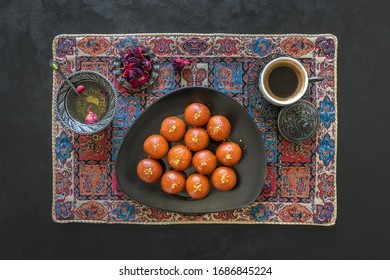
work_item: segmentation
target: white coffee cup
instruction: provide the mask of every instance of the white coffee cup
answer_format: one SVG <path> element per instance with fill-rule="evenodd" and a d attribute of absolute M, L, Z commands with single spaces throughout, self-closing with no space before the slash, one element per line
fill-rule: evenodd
<path fill-rule="evenodd" d="M 268 63 L 264 68 L 261 74 L 259 82 L 259 87 L 265 99 L 274 105 L 281 106 L 289 105 L 299 100 L 305 93 L 307 89 L 309 80 L 306 70 L 300 62 L 290 57 L 279 57 Z M 314 80 L 320 80 L 317 78 L 310 78 Z"/>

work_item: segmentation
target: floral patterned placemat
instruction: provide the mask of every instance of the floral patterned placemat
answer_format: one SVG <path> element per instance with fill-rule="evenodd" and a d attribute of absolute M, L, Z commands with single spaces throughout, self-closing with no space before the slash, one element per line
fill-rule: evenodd
<path fill-rule="evenodd" d="M 79 34 L 75 35 L 58 35 L 53 42 L 53 58 L 58 60 L 67 73 L 89 69 L 97 71 L 109 78 L 119 91 L 119 104 L 116 117 L 107 129 L 97 134 L 85 136 L 74 133 L 63 127 L 52 111 L 53 199 L 52 215 L 55 222 L 83 222 L 106 223 L 152 224 L 216 223 L 261 224 L 334 225 L 337 212 L 336 191 L 337 101 L 337 38 L 331 34 L 311 35 L 297 34 L 277 35 L 199 34 L 124 34 L 114 35 Z M 196 85 L 214 88 L 230 96 L 245 107 L 256 123 L 263 136 L 267 159 L 266 182 L 262 193 L 255 202 L 241 209 L 197 215 L 187 215 L 154 209 L 132 200 L 122 192 L 116 181 L 114 168 L 117 153 L 126 131 L 143 110 L 159 98 L 177 88 Z M 320 126 L 316 136 L 302 143 L 296 144 L 284 140 L 278 132 L 276 125 L 276 116 L 279 109 L 261 98 L 258 106 L 254 107 L 251 98 L 260 93 L 256 82 L 263 66 L 271 56 L 290 55 L 302 62 L 310 77 L 316 76 L 325 77 L 323 81 L 310 85 L 304 99 L 313 103 L 320 111 Z M 146 45 L 157 55 L 160 63 L 158 79 L 147 91 L 130 92 L 118 85 L 112 71 L 112 62 L 115 55 L 135 43 Z M 184 68 L 180 73 L 175 73 L 172 66 L 172 59 L 177 57 L 191 59 L 193 64 Z M 53 100 L 62 79 L 53 71 Z"/>

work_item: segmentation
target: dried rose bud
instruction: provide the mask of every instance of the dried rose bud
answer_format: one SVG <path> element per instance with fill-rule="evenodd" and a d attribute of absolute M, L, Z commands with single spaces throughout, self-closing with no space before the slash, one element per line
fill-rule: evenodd
<path fill-rule="evenodd" d="M 78 93 L 82 93 L 85 89 L 85 86 L 81 85 L 77 86 L 77 91 Z"/>
<path fill-rule="evenodd" d="M 148 83 L 150 78 L 150 72 L 153 68 L 150 60 L 143 52 L 142 48 L 140 46 L 136 46 L 131 48 L 124 53 L 120 53 L 121 59 L 123 66 L 122 77 L 126 79 L 130 83 L 133 88 L 137 88 L 143 85 Z"/>
<path fill-rule="evenodd" d="M 176 58 L 175 58 L 172 63 L 173 67 L 176 72 L 181 72 L 182 69 L 187 65 L 193 64 L 192 63 L 192 62 L 186 59 Z"/>

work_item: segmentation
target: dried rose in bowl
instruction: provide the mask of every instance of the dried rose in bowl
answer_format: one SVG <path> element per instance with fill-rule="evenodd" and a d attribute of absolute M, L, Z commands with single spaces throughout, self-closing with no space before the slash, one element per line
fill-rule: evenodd
<path fill-rule="evenodd" d="M 140 46 L 136 46 L 131 48 L 124 53 L 120 53 L 121 61 L 123 66 L 122 73 L 122 77 L 128 81 L 134 89 L 146 84 L 149 82 L 151 72 L 153 68 L 150 58 L 145 54 Z"/>

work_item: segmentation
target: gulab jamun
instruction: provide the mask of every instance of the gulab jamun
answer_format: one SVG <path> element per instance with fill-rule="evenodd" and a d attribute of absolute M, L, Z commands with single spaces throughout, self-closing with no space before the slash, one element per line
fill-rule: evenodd
<path fill-rule="evenodd" d="M 156 181 L 161 177 L 163 170 L 161 165 L 157 160 L 149 158 L 147 158 L 140 161 L 137 166 L 137 173 L 139 178 L 143 181 L 147 183 L 152 183 Z"/>
<path fill-rule="evenodd" d="M 184 189 L 186 180 L 184 174 L 179 171 L 171 170 L 163 174 L 163 175 L 161 179 L 161 187 L 163 191 L 169 194 L 176 194 L 182 192 Z"/>
<path fill-rule="evenodd" d="M 239 145 L 233 142 L 225 142 L 220 144 L 217 148 L 216 152 L 216 156 L 219 162 L 224 165 L 228 166 L 232 166 L 236 164 L 240 161 L 242 155 L 242 151 Z"/>
<path fill-rule="evenodd" d="M 209 194 L 210 190 L 210 183 L 208 177 L 204 175 L 195 173 L 189 176 L 186 181 L 186 190 L 189 195 L 194 199 L 200 199 L 205 197 Z"/>
<path fill-rule="evenodd" d="M 212 174 L 211 179 L 212 185 L 217 189 L 221 191 L 226 191 L 230 190 L 234 188 L 237 182 L 237 177 L 233 169 L 229 167 L 222 166 L 215 169 L 215 170 Z"/>
<path fill-rule="evenodd" d="M 216 155 L 215 157 L 214 153 L 208 150 L 203 150 L 194 154 L 192 161 L 192 164 L 197 172 L 201 174 L 206 175 L 210 174 L 215 170 L 217 162 Z"/>
<path fill-rule="evenodd" d="M 231 125 L 229 121 L 226 117 L 220 115 L 216 115 L 211 117 L 207 124 L 207 131 L 209 135 L 213 140 L 218 141 L 223 141 L 227 139 L 230 136 L 231 132 Z"/>
<path fill-rule="evenodd" d="M 146 154 L 151 158 L 156 159 L 160 159 L 166 156 L 169 148 L 168 143 L 166 139 L 160 135 L 155 134 L 150 136 L 144 141 L 144 143 L 143 147 Z"/>
<path fill-rule="evenodd" d="M 192 154 L 191 152 L 186 146 L 182 145 L 175 145 L 169 150 L 167 158 L 169 165 L 173 168 L 177 170 L 182 170 L 186 169 L 190 166 L 192 159 Z"/>
<path fill-rule="evenodd" d="M 177 117 L 168 117 L 163 120 L 163 121 L 161 125 L 160 133 L 163 137 L 169 141 L 174 142 L 176 142 L 180 140 L 184 137 L 186 130 L 186 125 L 183 120 Z"/>
<path fill-rule="evenodd" d="M 209 108 L 203 104 L 199 103 L 193 103 L 186 107 L 184 116 L 187 123 L 193 126 L 202 126 L 206 124 L 210 118 L 211 113 L 210 112 Z"/>
<path fill-rule="evenodd" d="M 193 128 L 190 128 L 186 133 L 184 139 L 186 146 L 191 150 L 196 152 L 205 149 L 209 144 L 209 137 L 205 129 L 197 127 Z"/>

